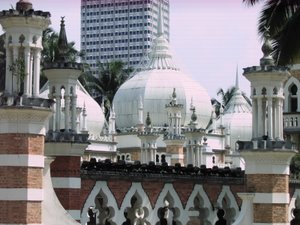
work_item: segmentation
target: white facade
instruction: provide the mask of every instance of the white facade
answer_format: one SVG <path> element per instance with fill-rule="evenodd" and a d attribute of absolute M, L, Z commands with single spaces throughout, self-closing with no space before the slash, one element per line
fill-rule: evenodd
<path fill-rule="evenodd" d="M 140 62 L 142 57 L 146 56 L 149 52 L 152 44 L 152 41 L 156 36 L 158 28 L 157 26 L 159 6 L 162 2 L 164 21 L 164 33 L 167 39 L 169 39 L 169 0 L 138 0 L 134 1 L 124 0 L 97 0 L 95 1 L 81 0 L 81 49 L 86 53 L 84 61 L 90 65 L 93 71 L 97 70 L 97 62 L 103 63 L 115 60 L 121 60 L 126 63 L 131 67 L 137 68 Z"/>

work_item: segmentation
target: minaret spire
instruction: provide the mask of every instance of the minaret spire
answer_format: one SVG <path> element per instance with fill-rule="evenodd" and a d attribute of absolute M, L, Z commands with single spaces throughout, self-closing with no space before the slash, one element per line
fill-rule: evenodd
<path fill-rule="evenodd" d="M 60 31 L 59 35 L 58 44 L 58 55 L 56 61 L 65 61 L 66 59 L 66 54 L 68 50 L 68 43 L 66 33 L 64 19 L 66 17 L 61 17 Z"/>
<path fill-rule="evenodd" d="M 237 64 L 236 71 L 236 75 L 235 88 L 238 89 L 239 89 L 239 84 L 238 71 L 238 66 Z"/>

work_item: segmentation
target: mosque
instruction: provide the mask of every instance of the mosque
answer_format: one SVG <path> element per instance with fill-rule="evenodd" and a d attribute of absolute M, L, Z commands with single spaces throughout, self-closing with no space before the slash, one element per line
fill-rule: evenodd
<path fill-rule="evenodd" d="M 272 47 L 267 35 L 262 48 L 263 54 L 258 66 L 244 68 L 244 75 L 251 83 L 252 107 L 243 97 L 236 78 L 236 92 L 217 118 L 210 101 L 210 97 L 202 86 L 180 70 L 174 61 L 168 41 L 163 36 L 162 15 L 158 22 L 159 31 L 147 63 L 120 87 L 114 98 L 109 120 L 105 121 L 104 112 L 78 81 L 83 66 L 79 63 L 69 62 L 65 56 L 67 48 L 67 38 L 63 18 L 59 38 L 59 54 L 54 62 L 45 64 L 41 67 L 49 82 L 40 90 L 39 85 L 41 65 L 42 31 L 50 25 L 50 13 L 33 9 L 31 1 L 19 0 L 14 9 L 0 11 L 0 22 L 5 33 L 6 62 L 5 89 L 0 98 L 0 224 L 65 224 L 112 225 L 229 225 L 290 225 L 300 224 L 300 181 L 290 177 L 289 163 L 299 148 L 299 114 L 300 109 L 299 80 L 300 62 L 288 68 L 275 66 L 271 55 Z M 24 64 L 24 74 L 16 72 L 11 68 L 20 58 Z"/>

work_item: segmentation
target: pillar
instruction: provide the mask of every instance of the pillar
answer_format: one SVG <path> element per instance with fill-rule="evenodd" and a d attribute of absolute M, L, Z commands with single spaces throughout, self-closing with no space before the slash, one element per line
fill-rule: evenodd
<path fill-rule="evenodd" d="M 12 107 L 0 108 L 0 196 L 0 224 L 42 224 L 42 203 L 45 197 L 43 191 L 44 146 L 45 125 L 52 111 L 45 108 L 41 109 L 25 107 Z"/>

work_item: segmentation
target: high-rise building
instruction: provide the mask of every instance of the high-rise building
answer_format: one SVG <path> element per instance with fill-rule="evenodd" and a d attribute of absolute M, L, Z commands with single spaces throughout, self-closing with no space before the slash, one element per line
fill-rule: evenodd
<path fill-rule="evenodd" d="M 94 74 L 98 67 L 98 62 L 104 63 L 114 60 L 120 60 L 124 62 L 130 67 L 137 68 L 141 61 L 141 59 L 149 53 L 152 44 L 152 40 L 155 38 L 158 31 L 158 19 L 161 4 L 165 38 L 169 39 L 169 0 L 81 0 L 81 48 L 85 53 L 84 62 L 89 64 Z"/>

